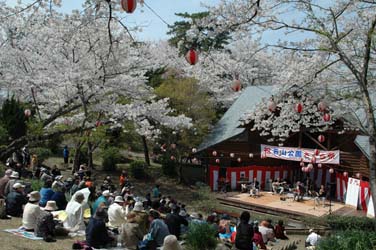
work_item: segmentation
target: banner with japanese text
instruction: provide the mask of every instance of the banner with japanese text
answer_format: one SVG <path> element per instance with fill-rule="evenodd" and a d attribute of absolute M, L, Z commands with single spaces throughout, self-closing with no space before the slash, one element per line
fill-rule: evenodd
<path fill-rule="evenodd" d="M 324 151 L 316 149 L 295 148 L 289 147 L 283 147 L 273 146 L 261 144 L 261 157 L 268 158 L 272 158 L 284 160 L 296 161 L 300 161 L 316 163 L 327 164 L 334 164 L 338 165 L 340 162 L 340 150 L 332 151 Z"/>

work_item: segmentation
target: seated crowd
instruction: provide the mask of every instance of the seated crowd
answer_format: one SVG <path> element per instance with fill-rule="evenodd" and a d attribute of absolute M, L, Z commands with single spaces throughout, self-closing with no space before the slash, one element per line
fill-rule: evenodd
<path fill-rule="evenodd" d="M 71 178 L 64 179 L 60 172 L 54 168 L 54 173 L 45 168 L 39 170 L 39 178 L 45 183 L 39 191 L 27 191 L 14 170 L 7 170 L 4 177 L 0 179 L 0 198 L 4 198 L 6 202 L 6 214 L 15 217 L 22 217 L 22 226 L 26 231 L 34 232 L 36 236 L 41 237 L 47 242 L 54 242 L 56 236 L 65 236 L 71 233 L 81 233 L 86 236 L 85 242 L 78 242 L 73 245 L 74 249 L 83 249 L 84 247 L 103 248 L 121 245 L 127 249 L 156 249 L 162 246 L 166 249 L 181 249 L 179 242 L 189 230 L 189 225 L 206 223 L 212 226 L 217 233 L 217 237 L 224 242 L 234 244 L 238 250 L 254 249 L 257 245 L 258 249 L 267 249 L 268 242 L 287 239 L 283 221 L 279 221 L 277 225 L 273 226 L 271 221 L 252 221 L 249 212 L 242 212 L 238 224 L 227 215 L 218 216 L 215 212 L 204 219 L 202 214 L 196 213 L 188 214 L 185 205 L 177 201 L 173 197 L 161 195 L 158 184 L 143 197 L 136 196 L 125 171 L 121 174 L 118 185 L 113 182 L 109 176 L 100 184 L 98 192 L 89 172 L 83 164 L 77 173 Z M 55 211 L 64 211 L 65 216 L 62 220 Z M 84 216 L 89 209 L 89 216 Z M 171 248 L 167 246 L 176 246 Z"/>

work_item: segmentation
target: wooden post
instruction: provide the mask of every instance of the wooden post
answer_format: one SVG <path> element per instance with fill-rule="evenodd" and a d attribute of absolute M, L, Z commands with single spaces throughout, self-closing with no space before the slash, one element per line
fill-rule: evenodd
<path fill-rule="evenodd" d="M 331 148 L 331 139 L 332 135 L 330 132 L 328 135 L 327 146 L 328 150 L 332 149 Z"/>
<path fill-rule="evenodd" d="M 302 131 L 299 131 L 299 148 L 303 147 L 302 146 L 302 139 L 303 135 Z"/>

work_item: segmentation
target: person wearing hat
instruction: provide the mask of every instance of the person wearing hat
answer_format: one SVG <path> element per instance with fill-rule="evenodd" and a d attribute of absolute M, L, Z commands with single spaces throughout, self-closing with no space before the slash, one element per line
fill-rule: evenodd
<path fill-rule="evenodd" d="M 41 210 L 39 206 L 40 194 L 38 191 L 33 191 L 28 195 L 29 199 L 27 204 L 25 205 L 22 218 L 22 227 L 27 231 L 34 231 L 35 224 L 37 219 L 40 214 Z"/>
<path fill-rule="evenodd" d="M 23 212 L 23 207 L 27 202 L 27 198 L 23 193 L 25 186 L 20 183 L 15 183 L 11 192 L 7 195 L 6 200 L 6 211 L 8 215 L 16 217 L 21 217 Z"/>
<path fill-rule="evenodd" d="M 116 196 L 113 204 L 110 205 L 108 211 L 109 223 L 109 227 L 116 230 L 119 229 L 122 224 L 126 222 L 125 217 L 126 219 L 126 213 L 124 207 L 124 199 L 121 197 L 123 196 Z"/>
<path fill-rule="evenodd" d="M 51 187 L 54 192 L 55 192 L 60 189 L 64 187 L 63 177 L 62 175 L 57 175 L 59 176 L 56 176 L 54 181 L 53 182 Z"/>
<path fill-rule="evenodd" d="M 10 180 L 7 183 L 5 187 L 4 193 L 4 197 L 5 197 L 12 191 L 13 187 L 14 184 L 18 182 L 19 182 L 19 173 L 16 171 L 12 171 L 11 175 L 9 176 Z"/>
<path fill-rule="evenodd" d="M 59 186 L 54 193 L 51 198 L 51 200 L 55 201 L 57 205 L 59 211 L 60 210 L 64 210 L 66 208 L 67 204 L 67 200 L 65 194 L 66 191 L 64 186 Z"/>
<path fill-rule="evenodd" d="M 4 176 L 1 178 L 0 179 L 0 199 L 4 199 L 6 197 L 5 193 L 5 189 L 10 179 L 10 177 L 13 171 L 11 170 L 13 169 L 7 169 L 5 172 Z"/>
<path fill-rule="evenodd" d="M 83 193 L 79 191 L 77 192 L 76 192 L 72 198 L 72 200 L 68 203 L 66 208 L 65 211 L 67 214 L 67 218 L 64 222 L 64 227 L 73 231 L 83 230 L 85 229 L 84 216 L 84 203 L 85 197 Z"/>
<path fill-rule="evenodd" d="M 108 248 L 113 246 L 117 244 L 114 237 L 109 234 L 106 227 L 106 222 L 108 218 L 106 211 L 104 207 L 98 207 L 96 210 L 95 214 L 90 220 L 86 229 L 86 242 L 88 246 L 95 248 Z"/>
<path fill-rule="evenodd" d="M 137 216 L 134 212 L 130 212 L 127 216 L 127 221 L 121 226 L 120 233 L 120 237 L 121 241 L 126 248 L 127 249 L 132 250 L 136 250 L 139 242 L 142 241 L 144 234 L 141 229 L 140 226 L 137 221 Z"/>
<path fill-rule="evenodd" d="M 36 222 L 35 235 L 38 237 L 42 237 L 44 241 L 49 242 L 55 242 L 56 240 L 54 239 L 55 235 L 55 224 L 52 212 L 57 210 L 56 202 L 54 201 L 48 201 L 38 217 Z"/>
<path fill-rule="evenodd" d="M 319 234 L 315 233 L 314 229 L 310 229 L 309 232 L 309 234 L 305 242 L 305 246 L 308 247 L 312 247 L 310 246 L 316 247 L 319 243 L 321 239 L 321 236 Z"/>
<path fill-rule="evenodd" d="M 170 234 L 169 231 L 168 227 L 162 219 L 160 219 L 160 214 L 156 211 L 153 210 L 149 212 L 149 216 L 150 228 L 146 238 L 147 238 L 150 243 L 150 245 L 155 245 L 159 247 L 163 245 L 164 239 L 166 236 Z"/>
<path fill-rule="evenodd" d="M 170 234 L 175 235 L 178 239 L 180 238 L 181 230 L 181 226 L 188 226 L 188 221 L 182 217 L 180 215 L 179 217 L 180 208 L 178 207 L 173 203 L 170 204 L 174 204 L 170 207 L 172 210 L 172 212 L 167 215 L 165 221 L 168 227 Z"/>
<path fill-rule="evenodd" d="M 136 216 L 135 221 L 139 224 L 140 228 L 144 235 L 148 232 L 149 224 L 148 219 L 148 215 L 146 211 L 144 210 L 143 203 L 139 201 L 137 201 L 134 206 L 133 210 L 132 211 Z"/>
<path fill-rule="evenodd" d="M 177 237 L 174 235 L 167 235 L 169 236 L 165 237 L 161 250 L 182 250 L 182 248 L 178 241 Z"/>
<path fill-rule="evenodd" d="M 108 207 L 109 205 L 109 201 L 108 201 L 111 194 L 109 190 L 106 190 L 102 192 L 102 195 L 97 198 L 92 207 L 92 214 L 96 214 L 95 213 L 98 207 Z"/>

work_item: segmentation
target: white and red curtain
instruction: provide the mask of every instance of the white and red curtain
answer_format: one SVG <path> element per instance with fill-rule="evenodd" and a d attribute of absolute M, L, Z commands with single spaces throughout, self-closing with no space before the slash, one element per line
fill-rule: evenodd
<path fill-rule="evenodd" d="M 336 173 L 336 197 L 338 201 L 340 201 L 344 202 L 345 200 L 345 195 L 347 191 L 348 181 L 348 176 L 344 176 L 343 173 Z"/>

